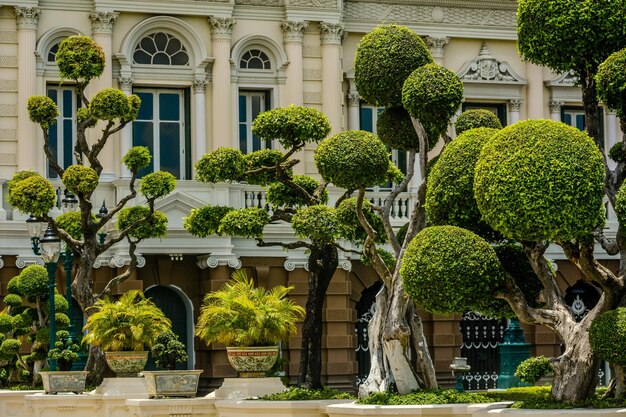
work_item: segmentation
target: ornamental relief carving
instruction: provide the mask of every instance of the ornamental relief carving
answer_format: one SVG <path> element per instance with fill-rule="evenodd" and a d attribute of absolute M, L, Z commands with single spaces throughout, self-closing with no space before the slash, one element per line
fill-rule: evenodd
<path fill-rule="evenodd" d="M 281 0 L 235 0 L 235 4 L 240 5 L 266 6 L 280 6 L 281 4 Z"/>
<path fill-rule="evenodd" d="M 338 7 L 338 0 L 286 0 L 289 6 L 313 7 L 318 8 L 331 8 Z"/>
<path fill-rule="evenodd" d="M 523 78 L 515 73 L 508 63 L 497 59 L 493 57 L 486 44 L 487 43 L 483 43 L 480 51 L 478 57 L 467 62 L 461 70 L 457 74 L 461 80 L 468 81 L 498 82 L 513 83 L 518 83 L 522 84 L 528 82 Z"/>

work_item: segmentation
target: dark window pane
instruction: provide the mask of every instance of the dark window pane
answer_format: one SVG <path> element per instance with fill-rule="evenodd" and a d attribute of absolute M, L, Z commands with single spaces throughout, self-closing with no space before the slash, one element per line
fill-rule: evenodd
<path fill-rule="evenodd" d="M 62 91 L 63 101 L 63 112 L 62 116 L 65 118 L 69 118 L 73 116 L 73 95 L 74 95 L 73 91 L 69 90 L 64 90 Z"/>
<path fill-rule="evenodd" d="M 159 96 L 159 116 L 160 120 L 180 120 L 180 97 L 178 94 L 162 93 Z"/>
<path fill-rule="evenodd" d="M 139 96 L 141 103 L 138 115 L 138 120 L 153 120 L 153 94 L 145 92 L 136 92 L 135 94 Z"/>
<path fill-rule="evenodd" d="M 255 134 L 253 134 L 253 151 L 257 151 L 261 149 L 261 141 L 259 137 Z"/>
<path fill-rule="evenodd" d="M 576 115 L 576 127 L 581 130 L 585 130 L 585 116 L 581 114 L 577 114 L 579 115 Z"/>
<path fill-rule="evenodd" d="M 151 64 L 151 56 L 144 52 L 140 50 L 136 50 L 134 53 L 133 58 L 135 63 L 140 64 Z"/>
<path fill-rule="evenodd" d="M 169 40 L 169 36 L 162 32 L 158 32 L 160 33 L 156 33 L 152 36 L 154 37 L 154 42 L 158 51 L 165 51 Z"/>
<path fill-rule="evenodd" d="M 398 151 L 397 165 L 400 170 L 404 173 L 408 172 L 407 171 L 407 153 L 403 151 Z"/>
<path fill-rule="evenodd" d="M 152 154 L 154 159 L 153 135 L 153 122 L 141 122 L 135 121 L 133 124 L 133 146 L 145 146 L 150 150 L 151 156 Z M 154 160 L 152 159 L 149 166 L 139 171 L 138 176 L 141 177 L 146 174 L 153 172 L 154 166 Z"/>
<path fill-rule="evenodd" d="M 72 120 L 63 120 L 63 162 L 61 165 L 65 168 L 72 164 L 73 156 L 73 124 Z"/>
<path fill-rule="evenodd" d="M 572 125 L 572 119 L 570 114 L 566 113 L 563 116 L 563 121 L 565 124 Z"/>
<path fill-rule="evenodd" d="M 256 119 L 256 118 L 261 111 L 261 97 L 257 95 L 255 95 L 251 97 L 252 116 L 252 120 Z"/>
<path fill-rule="evenodd" d="M 154 54 L 157 50 L 153 38 L 149 36 L 144 38 L 143 38 L 140 43 L 139 47 L 149 54 Z"/>
<path fill-rule="evenodd" d="M 56 158 L 58 150 L 58 130 L 59 128 L 57 124 L 55 124 L 50 127 L 48 131 L 49 135 L 49 147 L 52 155 Z M 48 167 L 48 176 L 51 178 L 56 178 L 57 176 L 56 172 L 50 167 Z M 54 90 L 49 90 L 48 95 L 50 96 L 50 92 Z M 56 91 L 54 91 L 54 92 L 56 96 Z"/>
<path fill-rule="evenodd" d="M 239 99 L 239 121 L 244 123 L 247 121 L 246 96 L 240 94 Z"/>
<path fill-rule="evenodd" d="M 240 123 L 239 126 L 239 148 L 243 153 L 247 153 L 247 127 L 245 123 Z"/>
<path fill-rule="evenodd" d="M 372 112 L 372 108 L 361 108 L 360 121 L 361 127 L 360 125 L 361 130 L 367 131 L 369 132 L 373 132 Z"/>
<path fill-rule="evenodd" d="M 159 65 L 171 65 L 170 58 L 166 53 L 162 52 L 158 52 L 153 56 L 152 60 L 152 64 Z"/>
<path fill-rule="evenodd" d="M 189 63 L 189 59 L 187 53 L 183 51 L 181 51 L 176 53 L 171 56 L 171 64 L 174 65 L 186 65 Z"/>
<path fill-rule="evenodd" d="M 263 61 L 258 58 L 259 57 L 255 57 L 251 59 L 248 62 L 247 68 L 250 69 L 264 69 Z"/>
<path fill-rule="evenodd" d="M 160 123 L 160 170 L 169 172 L 177 178 L 180 178 L 180 125 L 177 123 L 170 123 Z"/>
<path fill-rule="evenodd" d="M 47 94 L 49 98 L 51 98 L 54 102 L 58 104 L 57 101 L 57 90 L 55 89 L 49 89 Z"/>
<path fill-rule="evenodd" d="M 169 42 L 165 51 L 167 54 L 172 55 L 178 52 L 183 48 L 181 43 L 178 39 L 174 38 L 170 38 Z"/>

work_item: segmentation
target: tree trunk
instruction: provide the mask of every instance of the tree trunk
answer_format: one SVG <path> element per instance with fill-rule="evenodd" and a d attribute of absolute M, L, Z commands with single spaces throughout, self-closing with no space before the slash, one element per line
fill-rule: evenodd
<path fill-rule="evenodd" d="M 306 312 L 302 329 L 302 341 L 298 385 L 310 389 L 319 389 L 323 388 L 321 380 L 322 360 L 323 309 L 326 292 L 337 267 L 338 263 L 338 254 L 335 245 L 322 245 L 312 248 L 308 261 L 308 294 L 305 308 Z"/>
<path fill-rule="evenodd" d="M 595 79 L 593 73 L 589 73 L 581 72 L 581 80 L 583 105 L 585 114 L 585 122 L 586 130 L 590 137 L 592 137 L 598 146 L 602 146 L 599 129 L 598 102 Z"/>

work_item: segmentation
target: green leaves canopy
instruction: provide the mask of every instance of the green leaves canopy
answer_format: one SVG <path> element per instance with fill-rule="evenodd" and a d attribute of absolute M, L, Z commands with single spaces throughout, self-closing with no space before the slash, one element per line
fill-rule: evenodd
<path fill-rule="evenodd" d="M 299 238 L 309 238 L 314 244 L 324 244 L 331 243 L 341 236 L 342 232 L 342 226 L 339 220 L 335 209 L 324 205 L 313 205 L 299 210 L 293 215 L 291 225 Z"/>
<path fill-rule="evenodd" d="M 33 171 L 22 171 L 16 173 L 13 177 L 8 186 L 9 196 L 8 200 L 9 204 L 18 210 L 23 213 L 29 213 L 35 216 L 41 216 L 46 214 L 55 204 L 57 197 L 52 183 Z"/>
<path fill-rule="evenodd" d="M 460 114 L 455 123 L 455 129 L 457 136 L 468 130 L 483 127 L 495 129 L 502 129 L 502 124 L 496 115 L 491 111 L 484 109 L 469 109 Z"/>
<path fill-rule="evenodd" d="M 121 90 L 112 88 L 107 88 L 98 92 L 91 100 L 89 108 L 89 114 L 94 117 L 100 120 L 113 121 L 117 119 L 121 119 L 127 121 L 131 121 L 136 119 L 141 102 L 138 96 L 134 95 L 128 96 Z"/>
<path fill-rule="evenodd" d="M 189 216 L 183 217 L 183 227 L 192 235 L 203 238 L 215 234 L 219 234 L 219 226 L 222 219 L 228 212 L 235 210 L 231 207 L 223 206 L 214 206 L 209 205 L 196 209 L 192 209 Z"/>
<path fill-rule="evenodd" d="M 414 149 L 419 151 L 419 139 L 412 123 L 411 118 L 407 111 L 402 107 L 386 107 L 383 112 L 379 114 L 377 121 L 377 133 L 381 141 L 393 149 L 406 150 Z M 429 137 L 429 148 L 435 145 L 439 138 L 438 134 Z"/>
<path fill-rule="evenodd" d="M 310 202 L 301 195 L 297 193 L 287 185 L 279 182 L 275 182 L 268 187 L 266 195 L 267 201 L 274 207 L 279 208 L 283 207 L 296 208 L 307 206 Z M 316 190 L 319 186 L 319 182 L 312 177 L 304 175 L 295 175 L 291 181 L 305 190 L 309 195 L 313 195 Z M 328 190 L 323 191 L 321 204 L 326 204 L 328 200 Z"/>
<path fill-rule="evenodd" d="M 157 171 L 146 175 L 141 180 L 141 186 L 140 191 L 145 197 L 154 199 L 163 197 L 171 193 L 174 189 L 176 185 L 176 179 L 171 173 L 163 171 Z"/>
<path fill-rule="evenodd" d="M 616 111 L 617 115 L 623 120 L 626 116 L 626 49 L 623 49 L 610 55 L 599 67 L 595 78 L 596 80 L 598 97 L 611 109 Z"/>
<path fill-rule="evenodd" d="M 230 182 L 241 180 L 246 169 L 246 165 L 243 153 L 239 149 L 221 147 L 210 153 L 203 155 L 201 159 L 197 161 L 195 166 L 197 173 L 197 179 L 202 182 L 213 183 L 224 181 Z"/>
<path fill-rule="evenodd" d="M 260 238 L 263 233 L 263 229 L 269 222 L 269 215 L 264 209 L 254 207 L 228 211 L 222 218 L 218 229 L 218 233 L 233 236 L 237 236 L 249 238 Z"/>
<path fill-rule="evenodd" d="M 590 340 L 592 351 L 602 359 L 614 365 L 626 366 L 626 351 L 624 347 L 626 344 L 626 308 L 621 307 L 614 310 L 608 311 L 599 316 L 593 321 L 589 331 Z"/>
<path fill-rule="evenodd" d="M 46 96 L 32 96 L 28 98 L 27 104 L 27 108 L 30 120 L 40 125 L 43 129 L 47 129 L 52 125 L 56 123 L 56 119 L 58 115 L 58 108 L 52 99 Z"/>
<path fill-rule="evenodd" d="M 287 107 L 273 109 L 259 114 L 253 123 L 252 132 L 265 140 L 270 140 L 277 139 L 284 148 L 289 149 L 302 146 L 307 143 L 317 143 L 327 136 L 331 129 L 328 119 L 325 114 L 313 108 L 292 105 Z"/>
<path fill-rule="evenodd" d="M 118 213 L 117 226 L 120 231 L 132 227 L 129 233 L 129 236 L 139 239 L 155 238 L 165 236 L 167 229 L 168 220 L 164 213 L 155 210 L 151 215 L 149 208 L 144 206 L 125 207 Z"/>
<path fill-rule="evenodd" d="M 94 40 L 87 36 L 70 36 L 60 43 L 55 58 L 61 76 L 65 79 L 69 79 L 84 83 L 102 74 L 105 67 L 105 55 L 103 50 Z"/>
<path fill-rule="evenodd" d="M 73 193 L 83 195 L 87 197 L 95 190 L 99 182 L 99 177 L 96 171 L 90 167 L 81 165 L 72 165 L 67 168 L 63 174 L 62 181 L 66 188 Z"/>
<path fill-rule="evenodd" d="M 123 156 L 122 161 L 131 172 L 135 173 L 141 169 L 149 166 L 152 157 L 148 148 L 144 146 L 135 146 L 128 150 L 126 154 Z"/>

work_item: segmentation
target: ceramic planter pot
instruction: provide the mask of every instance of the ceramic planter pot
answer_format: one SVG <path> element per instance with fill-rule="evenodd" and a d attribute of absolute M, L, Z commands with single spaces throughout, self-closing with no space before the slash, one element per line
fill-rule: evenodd
<path fill-rule="evenodd" d="M 88 373 L 87 371 L 49 371 L 47 372 L 40 372 L 44 388 L 45 394 L 56 394 L 60 392 L 71 392 L 77 394 L 84 392 L 86 380 Z"/>
<path fill-rule="evenodd" d="M 278 357 L 278 346 L 268 346 L 266 347 L 227 347 L 227 356 L 230 363 L 234 369 L 238 371 L 241 377 L 264 377 L 266 372 L 272 368 L 276 362 Z"/>
<path fill-rule="evenodd" d="M 200 374 L 204 371 L 200 370 L 167 370 L 163 371 L 143 371 L 142 373 L 146 382 L 149 398 L 174 397 L 187 397 L 192 398 L 196 396 Z"/>
<path fill-rule="evenodd" d="M 117 351 L 115 352 L 105 352 L 105 358 L 108 365 L 113 372 L 119 377 L 137 377 L 140 372 L 144 369 L 148 359 L 148 351 Z"/>

